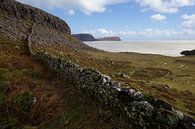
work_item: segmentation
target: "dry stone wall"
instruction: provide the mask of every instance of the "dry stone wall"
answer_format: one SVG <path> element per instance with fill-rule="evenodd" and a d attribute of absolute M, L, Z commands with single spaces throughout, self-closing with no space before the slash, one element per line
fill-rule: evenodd
<path fill-rule="evenodd" d="M 70 61 L 62 60 L 47 54 L 42 53 L 38 53 L 36 56 L 39 61 L 44 64 L 50 69 L 57 73 L 59 77 L 65 81 L 73 84 L 79 88 L 85 95 L 90 97 L 104 106 L 108 107 L 117 113 L 121 113 L 125 114 L 126 118 L 133 123 L 133 127 L 136 129 L 194 129 L 194 120 L 178 111 L 177 111 L 169 104 L 161 100 L 156 99 L 152 97 L 148 97 L 140 92 L 130 88 L 124 88 L 117 82 L 113 80 L 109 77 L 100 73 L 99 71 L 90 69 L 85 69 L 76 64 L 75 64 Z"/>

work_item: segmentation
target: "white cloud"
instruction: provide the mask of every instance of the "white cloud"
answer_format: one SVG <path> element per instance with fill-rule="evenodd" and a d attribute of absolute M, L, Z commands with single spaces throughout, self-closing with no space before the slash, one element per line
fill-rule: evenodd
<path fill-rule="evenodd" d="M 184 21 L 183 20 L 182 26 L 187 29 L 195 29 L 195 14 L 190 15 L 184 14 L 186 15 L 182 15 L 182 17 Z"/>
<path fill-rule="evenodd" d="M 60 9 L 67 10 L 74 9 L 78 9 L 88 15 L 95 12 L 104 12 L 108 9 L 106 7 L 107 5 L 123 3 L 130 1 L 131 0 L 56 0 L 37 0 L 18 0 L 18 1 L 38 7 L 46 10 L 55 9 Z"/>
<path fill-rule="evenodd" d="M 108 36 L 112 36 L 113 35 L 113 31 L 103 28 L 100 28 L 96 31 L 101 35 Z"/>
<path fill-rule="evenodd" d="M 71 16 L 75 15 L 75 13 L 74 9 L 71 9 L 67 11 L 67 14 Z"/>
<path fill-rule="evenodd" d="M 179 9 L 179 8 L 187 6 L 194 6 L 195 4 L 195 0 L 136 0 L 136 2 L 140 4 L 140 6 L 145 8 L 145 10 L 151 9 L 157 12 L 166 13 L 176 13 Z"/>
<path fill-rule="evenodd" d="M 165 21 L 166 20 L 166 16 L 159 14 L 154 14 L 156 15 L 152 15 L 151 18 L 152 20 L 157 21 Z"/>
<path fill-rule="evenodd" d="M 157 12 L 164 13 L 176 13 L 179 9 L 179 8 L 187 6 L 194 6 L 195 4 L 195 0 L 56 0 L 16 0 L 18 1 L 38 7 L 47 10 L 56 9 L 71 10 L 69 9 L 79 10 L 83 12 L 88 15 L 95 12 L 100 12 L 111 11 L 106 8 L 109 5 L 123 3 L 127 3 L 136 2 L 141 5 L 140 6 L 144 8 L 142 11 L 146 11 L 150 9 L 151 11 L 151 9 Z"/>

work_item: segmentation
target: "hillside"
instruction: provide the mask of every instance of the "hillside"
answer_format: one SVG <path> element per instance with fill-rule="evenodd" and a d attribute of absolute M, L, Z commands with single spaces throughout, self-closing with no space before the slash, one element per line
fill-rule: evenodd
<path fill-rule="evenodd" d="M 5 129 L 9 128 L 10 129 L 20 128 L 25 129 L 53 129 L 62 128 L 67 129 L 83 128 L 90 129 L 94 128 L 99 129 L 105 128 L 107 129 L 111 129 L 115 127 L 124 128 L 128 125 L 123 122 L 117 117 L 111 119 L 109 115 L 91 100 L 87 98 L 83 95 L 73 86 L 69 83 L 65 83 L 61 80 L 56 77 L 54 73 L 50 72 L 46 68 L 39 64 L 35 58 L 29 54 L 27 43 L 25 41 L 15 42 L 10 41 L 0 37 L 0 104 L 0 128 Z M 33 103 L 29 100 L 32 96 Z"/>
<path fill-rule="evenodd" d="M 114 53 L 106 52 L 92 48 L 86 45 L 70 35 L 71 31 L 67 23 L 58 18 L 38 9 L 25 5 L 19 3 L 13 0 L 4 0 L 0 2 L 0 54 L 0 117 L 0 128 L 18 128 L 63 129 L 73 129 L 77 128 L 92 129 L 111 129 L 115 128 L 120 129 L 130 128 L 139 129 L 149 129 L 153 128 L 166 129 L 194 129 L 195 90 L 193 86 L 195 82 L 195 70 L 194 66 L 195 62 L 194 57 L 186 57 L 174 58 L 155 55 L 148 55 L 129 53 Z"/>
<path fill-rule="evenodd" d="M 75 34 L 71 35 L 73 36 L 79 40 L 82 41 L 96 41 L 96 40 L 93 35 L 89 34 Z"/>

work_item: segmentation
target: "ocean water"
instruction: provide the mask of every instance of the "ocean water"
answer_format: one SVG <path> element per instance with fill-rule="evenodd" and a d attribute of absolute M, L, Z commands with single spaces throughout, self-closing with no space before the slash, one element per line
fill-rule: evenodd
<path fill-rule="evenodd" d="M 150 54 L 158 54 L 167 56 L 171 56 L 175 57 L 180 56 L 180 52 L 184 50 L 190 50 L 195 49 L 195 40 L 193 41 L 185 41 L 181 40 L 183 41 L 128 41 L 130 42 L 122 41 L 100 41 L 86 42 L 84 43 L 92 47 L 107 51 L 112 52 L 132 52 Z"/>

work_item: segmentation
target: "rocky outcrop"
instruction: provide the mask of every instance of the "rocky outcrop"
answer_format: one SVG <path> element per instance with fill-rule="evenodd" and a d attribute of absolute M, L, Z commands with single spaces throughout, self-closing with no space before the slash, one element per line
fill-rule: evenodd
<path fill-rule="evenodd" d="M 187 56 L 190 56 L 195 55 L 195 50 L 188 51 L 186 50 L 187 51 L 182 51 L 180 54 Z"/>
<path fill-rule="evenodd" d="M 116 113 L 123 114 L 133 125 L 133 129 L 193 129 L 195 126 L 195 121 L 191 118 L 174 109 L 171 105 L 161 100 L 155 99 L 156 98 L 146 96 L 140 92 L 130 88 L 125 88 L 117 82 L 113 80 L 109 77 L 100 73 L 99 71 L 95 70 L 82 68 L 82 67 L 67 60 L 62 60 L 56 57 L 53 57 L 47 54 L 39 53 L 36 56 L 38 60 L 50 69 L 57 73 L 59 77 L 63 79 L 67 83 L 75 84 L 85 95 L 90 97 L 97 101 L 103 106 L 108 107 Z"/>
<path fill-rule="evenodd" d="M 44 27 L 39 24 L 34 24 L 34 26 L 32 28 L 27 40 L 28 40 L 28 45 L 30 49 L 31 53 L 33 53 L 32 46 L 37 49 L 35 50 L 38 51 L 42 51 L 44 47 L 45 48 L 49 48 L 53 49 L 54 52 L 55 50 L 55 48 L 51 48 L 51 46 L 59 46 L 61 48 L 65 45 L 70 47 L 74 49 L 85 49 L 90 48 L 90 47 L 79 41 L 75 39 L 75 38 L 68 34 L 60 32 L 61 31 L 52 30 L 54 29 Z"/>
<path fill-rule="evenodd" d="M 89 34 L 75 34 L 71 35 L 73 36 L 79 40 L 82 41 L 97 41 L 94 37 L 93 35 Z"/>
<path fill-rule="evenodd" d="M 113 37 L 107 37 L 99 38 L 96 40 L 101 41 L 121 41 L 120 37 L 119 37 L 111 36 Z"/>
<path fill-rule="evenodd" d="M 21 19 L 31 21 L 35 23 L 38 23 L 46 27 L 50 27 L 57 30 L 62 32 L 71 33 L 69 26 L 62 20 L 57 17 L 56 17 L 41 10 L 36 8 L 34 8 L 30 6 L 22 4 L 14 0 L 1 0 L 0 3 L 0 12 L 5 14 L 7 16 L 15 17 L 17 19 Z"/>

